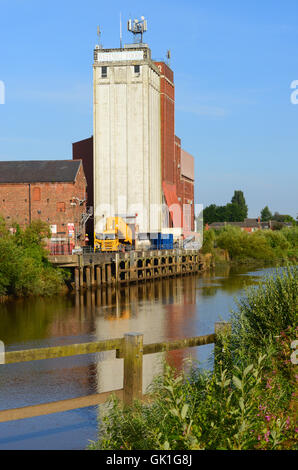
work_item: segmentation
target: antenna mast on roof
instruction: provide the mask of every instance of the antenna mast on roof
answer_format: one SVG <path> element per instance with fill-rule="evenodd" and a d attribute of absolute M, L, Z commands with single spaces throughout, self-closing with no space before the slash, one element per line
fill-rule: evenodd
<path fill-rule="evenodd" d="M 143 42 L 143 33 L 147 31 L 147 19 L 146 21 L 143 15 L 140 20 L 136 19 L 135 18 L 132 22 L 131 18 L 128 22 L 128 31 L 132 32 L 134 36 L 134 42 L 137 43 L 138 41 L 137 35 L 140 35 L 140 38 L 139 43 L 142 44 Z"/>
<path fill-rule="evenodd" d="M 98 44 L 99 48 L 102 48 L 102 45 L 100 40 L 101 38 L 101 32 L 100 27 L 98 24 L 97 28 Z"/>
<path fill-rule="evenodd" d="M 122 16 L 120 12 L 120 49 L 122 49 Z"/>
<path fill-rule="evenodd" d="M 167 56 L 167 65 L 170 66 L 171 52 L 169 49 L 167 52 L 166 58 Z"/>

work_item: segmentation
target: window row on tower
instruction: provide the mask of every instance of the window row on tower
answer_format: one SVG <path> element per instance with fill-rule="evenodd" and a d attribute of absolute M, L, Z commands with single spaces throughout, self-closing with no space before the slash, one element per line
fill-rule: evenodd
<path fill-rule="evenodd" d="M 101 69 L 101 78 L 107 78 L 108 74 L 108 67 L 106 66 L 102 66 Z M 137 75 L 141 74 L 140 73 L 140 65 L 134 65 L 134 73 Z"/>

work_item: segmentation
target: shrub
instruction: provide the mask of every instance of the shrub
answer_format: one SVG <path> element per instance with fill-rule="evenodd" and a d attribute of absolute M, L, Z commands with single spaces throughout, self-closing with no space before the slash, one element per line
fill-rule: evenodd
<path fill-rule="evenodd" d="M 236 342 L 235 349 L 240 348 L 244 348 L 247 354 L 266 346 L 268 340 L 274 336 L 278 335 L 288 327 L 297 324 L 297 306 L 298 278 L 298 269 L 297 266 L 275 269 L 274 275 L 269 276 L 260 282 L 257 289 L 252 287 L 247 290 L 245 296 L 236 302 L 238 309 L 232 312 L 232 321 L 234 332 L 234 337 Z"/>
<path fill-rule="evenodd" d="M 204 230 L 203 239 L 203 245 L 201 249 L 201 253 L 205 254 L 208 253 L 212 253 L 214 249 L 214 245 L 215 235 L 214 231 L 211 229 L 207 230 Z"/>
<path fill-rule="evenodd" d="M 0 295 L 10 294 L 19 296 L 28 295 L 48 295 L 56 292 L 60 290 L 67 275 L 64 271 L 52 267 L 47 258 L 47 252 L 44 245 L 44 238 L 49 236 L 49 228 L 47 224 L 39 221 L 34 222 L 23 231 L 18 227 L 15 234 L 12 234 L 6 229 L 4 221 L 0 219 Z"/>
<path fill-rule="evenodd" d="M 237 226 L 227 225 L 220 230 L 214 231 L 209 230 L 204 233 L 204 241 L 202 253 L 213 253 L 216 246 L 227 251 L 231 260 L 242 262 L 248 260 L 264 260 L 266 261 L 291 258 L 296 259 L 298 255 L 298 231 L 297 227 L 291 228 L 284 228 L 280 231 L 264 230 L 260 230 L 250 233 L 243 231 Z"/>

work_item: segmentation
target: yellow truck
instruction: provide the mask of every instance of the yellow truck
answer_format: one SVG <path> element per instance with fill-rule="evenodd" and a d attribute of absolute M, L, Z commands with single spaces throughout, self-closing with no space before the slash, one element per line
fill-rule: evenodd
<path fill-rule="evenodd" d="M 106 226 L 104 232 L 100 234 L 95 232 L 94 241 L 94 245 L 95 251 L 110 252 L 122 251 L 128 248 L 132 249 L 134 245 L 135 225 L 135 216 L 116 216 L 112 217 L 108 217 L 106 222 Z"/>

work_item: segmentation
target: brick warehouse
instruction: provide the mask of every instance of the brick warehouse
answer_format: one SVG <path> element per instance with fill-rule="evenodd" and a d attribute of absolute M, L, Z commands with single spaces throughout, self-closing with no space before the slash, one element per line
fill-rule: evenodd
<path fill-rule="evenodd" d="M 175 96 L 174 73 L 166 63 L 162 62 L 155 62 L 160 72 L 160 83 L 161 87 L 160 91 L 161 101 L 161 148 L 162 170 L 162 187 L 166 203 L 169 207 L 174 204 L 180 204 L 183 219 L 181 220 L 170 213 L 169 227 L 179 227 L 184 226 L 184 231 L 189 232 L 194 230 L 194 158 L 181 148 L 181 139 L 175 135 Z"/>
<path fill-rule="evenodd" d="M 24 161 L 0 162 L 0 214 L 5 220 L 10 229 L 15 222 L 23 228 L 35 220 L 40 220 L 49 224 L 51 228 L 52 235 L 49 245 L 52 253 L 71 253 L 72 248 L 76 245 L 85 245 L 85 237 L 84 217 L 86 213 L 86 179 L 81 161 L 65 160 L 57 161 Z"/>
<path fill-rule="evenodd" d="M 163 227 L 183 227 L 186 233 L 194 230 L 194 158 L 181 148 L 181 140 L 175 134 L 175 98 L 174 73 L 166 63 L 162 62 L 154 62 L 158 69 L 160 74 L 160 112 L 161 118 L 160 123 L 161 145 L 161 172 L 163 200 L 169 207 L 174 204 L 179 204 L 183 216 L 177 218 L 170 212 L 169 220 L 164 220 Z M 88 206 L 94 206 L 93 190 L 94 184 L 94 146 L 93 137 L 92 137 L 73 143 L 73 159 L 82 159 L 88 184 Z M 91 219 L 86 227 L 91 240 L 93 237 L 93 227 Z"/>

